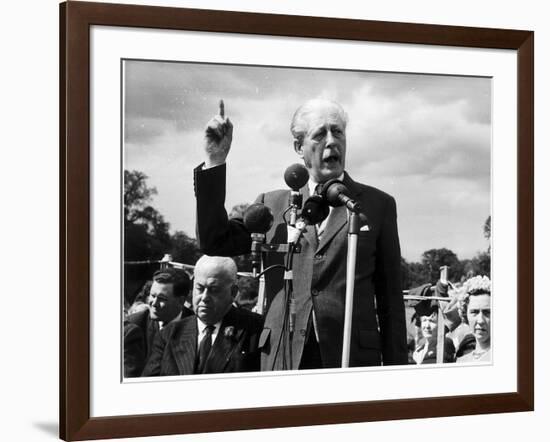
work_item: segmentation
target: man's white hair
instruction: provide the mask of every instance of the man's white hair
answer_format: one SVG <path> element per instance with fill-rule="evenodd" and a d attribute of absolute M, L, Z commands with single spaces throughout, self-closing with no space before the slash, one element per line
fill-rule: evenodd
<path fill-rule="evenodd" d="M 301 145 L 308 129 L 308 124 L 306 118 L 312 111 L 316 111 L 320 108 L 333 108 L 338 114 L 342 120 L 344 125 L 344 129 L 346 128 L 348 121 L 348 115 L 340 104 L 335 101 L 322 98 L 315 98 L 307 101 L 296 110 L 292 119 L 290 129 L 294 138 Z"/>
<path fill-rule="evenodd" d="M 235 262 L 232 258 L 229 257 L 213 256 L 204 255 L 196 261 L 194 272 L 196 273 L 198 269 L 207 266 L 215 268 L 222 271 L 227 277 L 229 282 L 236 285 L 237 279 L 237 266 Z"/>

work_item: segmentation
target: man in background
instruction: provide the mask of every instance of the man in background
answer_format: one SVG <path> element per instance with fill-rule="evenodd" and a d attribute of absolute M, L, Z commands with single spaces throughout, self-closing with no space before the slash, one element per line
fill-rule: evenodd
<path fill-rule="evenodd" d="M 190 290 L 191 284 L 189 277 L 185 271 L 172 268 L 168 268 L 155 271 L 147 300 L 148 308 L 127 316 L 124 322 L 123 340 L 124 344 L 124 377 L 139 377 L 151 353 L 153 342 L 160 330 L 169 324 L 185 317 L 193 315 L 193 311 L 184 305 Z"/>
<path fill-rule="evenodd" d="M 262 317 L 245 309 L 235 307 L 233 303 L 237 290 L 237 266 L 231 258 L 223 257 L 213 257 L 205 255 L 197 261 L 194 272 L 193 295 L 193 308 L 196 314 L 172 323 L 161 331 L 155 340 L 151 356 L 141 376 L 167 376 L 234 372 L 257 371 L 260 367 L 260 358 L 258 348 L 258 342 L 262 327 Z"/>

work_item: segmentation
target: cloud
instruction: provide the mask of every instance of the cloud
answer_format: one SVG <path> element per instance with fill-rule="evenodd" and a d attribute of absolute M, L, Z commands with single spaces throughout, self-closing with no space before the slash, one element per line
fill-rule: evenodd
<path fill-rule="evenodd" d="M 130 143 L 145 144 L 169 131 L 173 125 L 172 123 L 160 118 L 134 117 L 134 118 L 125 118 L 125 142 Z"/>
<path fill-rule="evenodd" d="M 423 251 L 433 247 L 449 247 L 463 258 L 487 247 L 480 228 L 490 211 L 491 81 L 484 78 L 260 67 L 153 62 L 127 62 L 125 88 L 125 167 L 145 171 L 159 191 L 154 203 L 174 229 L 183 230 L 192 235 L 194 230 L 193 168 L 203 160 L 203 130 L 208 120 L 217 113 L 219 99 L 224 98 L 227 114 L 234 124 L 234 138 L 228 162 L 227 209 L 238 203 L 253 201 L 260 192 L 285 187 L 282 175 L 287 166 L 299 160 L 293 150 L 289 126 L 294 110 L 307 99 L 321 96 L 339 101 L 349 114 L 347 168 L 355 179 L 378 187 L 394 195 L 398 203 L 400 231 L 403 254 L 408 259 L 418 259 Z"/>
<path fill-rule="evenodd" d="M 374 97 L 384 97 L 399 100 L 405 97 L 418 97 L 427 105 L 451 104 L 458 101 L 465 103 L 463 110 L 465 118 L 473 122 L 485 124 L 490 123 L 491 107 L 490 97 L 491 91 L 491 82 L 489 78 L 442 75 L 410 74 L 374 73 L 368 77 L 372 86 L 371 92 Z"/>
<path fill-rule="evenodd" d="M 398 93 L 391 97 L 387 94 L 382 95 L 369 84 L 364 87 L 357 93 L 355 101 L 349 104 L 351 118 L 348 130 L 349 157 L 357 172 L 366 175 L 392 173 L 401 176 L 418 175 L 427 177 L 443 176 L 477 180 L 481 183 L 486 183 L 490 164 L 490 125 L 471 120 L 465 110 L 469 105 L 466 99 L 452 99 L 448 102 L 435 101 L 429 91 L 425 94 L 417 90 L 414 94 Z M 430 84 L 430 89 L 436 87 Z"/>

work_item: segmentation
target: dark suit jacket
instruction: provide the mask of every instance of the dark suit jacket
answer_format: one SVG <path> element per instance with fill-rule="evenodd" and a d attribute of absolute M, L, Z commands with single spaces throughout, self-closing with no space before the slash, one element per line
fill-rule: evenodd
<path fill-rule="evenodd" d="M 451 363 L 456 361 L 455 354 L 455 347 L 452 339 L 445 337 L 444 342 L 444 346 L 443 363 Z M 428 350 L 425 355 L 422 361 L 422 364 L 435 364 L 437 357 L 437 341 L 438 340 L 434 339 L 429 342 Z M 421 338 L 418 343 L 419 344 L 415 347 L 419 350 L 423 348 L 425 344 L 425 338 Z M 409 361 L 410 364 L 416 364 L 411 354 Z"/>
<path fill-rule="evenodd" d="M 128 316 L 124 322 L 123 340 L 124 348 L 124 377 L 140 377 L 144 367 L 151 354 L 154 340 L 159 331 L 159 327 L 158 322 L 151 319 L 149 314 L 149 310 L 147 309 Z M 193 311 L 185 307 L 182 310 L 182 318 L 194 315 Z"/>
<path fill-rule="evenodd" d="M 375 188 L 354 182 L 346 172 L 344 182 L 354 199 L 360 203 L 368 217 L 370 231 L 359 232 L 358 241 L 350 358 L 350 366 L 407 364 L 406 326 L 404 304 L 401 288 L 400 263 L 400 248 L 397 230 L 395 201 L 392 197 Z M 320 349 L 323 367 L 341 367 L 346 281 L 347 233 L 347 211 L 343 206 L 332 209 L 320 243 L 313 227 L 308 227 L 301 242 L 302 250 L 293 259 L 293 282 L 296 301 L 296 329 L 292 344 L 292 369 L 298 368 L 313 311 L 318 327 Z M 250 236 L 241 219 L 228 219 L 224 206 L 225 194 L 225 165 L 205 170 L 200 167 L 195 170 L 195 192 L 197 200 L 197 235 L 200 247 L 206 254 L 233 256 L 250 252 Z M 262 353 L 262 370 L 283 369 L 280 339 L 284 309 L 283 276 L 282 271 L 274 271 L 266 274 L 266 295 L 269 305 L 260 342 Z M 257 200 L 270 208 L 274 216 L 274 224 L 265 236 L 268 243 L 287 243 L 287 230 L 283 214 L 289 203 L 289 190 L 280 190 L 259 195 Z M 266 266 L 283 262 L 283 254 L 269 253 L 265 262 Z M 307 184 L 301 191 L 305 200 L 309 195 Z"/>
<path fill-rule="evenodd" d="M 232 307 L 223 319 L 216 339 L 213 344 L 210 354 L 206 361 L 203 373 L 216 373 L 258 371 L 260 367 L 260 356 L 258 348 L 258 342 L 262 327 L 262 320 L 261 316 L 243 309 Z M 198 329 L 196 316 L 192 316 L 170 324 L 160 332 L 155 340 L 151 356 L 141 376 L 167 376 L 196 374 Z"/>

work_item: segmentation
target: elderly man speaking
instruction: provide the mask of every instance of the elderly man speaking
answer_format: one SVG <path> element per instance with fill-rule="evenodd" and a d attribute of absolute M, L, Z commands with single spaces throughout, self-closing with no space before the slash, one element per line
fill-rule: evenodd
<path fill-rule="evenodd" d="M 338 103 L 316 98 L 305 103 L 295 112 L 291 125 L 294 149 L 309 173 L 309 181 L 300 191 L 305 201 L 320 185 L 334 178 L 343 181 L 353 199 L 359 203 L 368 219 L 369 228 L 359 232 L 358 237 L 349 366 L 395 365 L 407 363 L 406 328 L 400 273 L 400 248 L 397 229 L 395 199 L 389 195 L 373 187 L 355 182 L 345 170 L 347 114 Z M 346 282 L 347 232 L 348 217 L 346 206 L 331 208 L 328 218 L 317 226 L 309 226 L 304 234 L 301 252 L 294 257 L 292 270 L 296 311 L 295 330 L 288 345 L 282 346 L 287 305 L 283 285 L 283 273 L 271 272 L 266 275 L 266 294 L 268 309 L 260 341 L 263 370 L 330 368 L 341 366 Z M 220 101 L 220 113 L 208 123 L 205 133 L 205 162 L 195 170 L 195 193 L 197 201 L 197 231 L 200 246 L 205 253 L 232 256 L 250 252 L 251 236 L 242 219 L 229 219 L 225 210 L 226 160 L 232 143 L 233 123 L 225 116 L 224 103 Z M 275 220 L 266 235 L 267 243 L 280 244 L 288 241 L 285 214 L 289 206 L 289 189 L 261 193 L 256 201 L 270 207 Z M 273 253 L 267 256 L 265 266 L 283 262 L 280 255 Z"/>
<path fill-rule="evenodd" d="M 166 327 L 155 340 L 151 356 L 141 376 L 159 376 L 233 372 L 256 371 L 260 369 L 260 358 L 258 350 L 258 341 L 262 327 L 262 320 L 261 316 L 243 309 L 236 308 L 232 304 L 238 289 L 236 284 L 237 268 L 233 260 L 225 257 L 213 257 L 205 255 L 197 261 L 194 272 L 193 301 L 194 316 L 187 317 Z"/>

